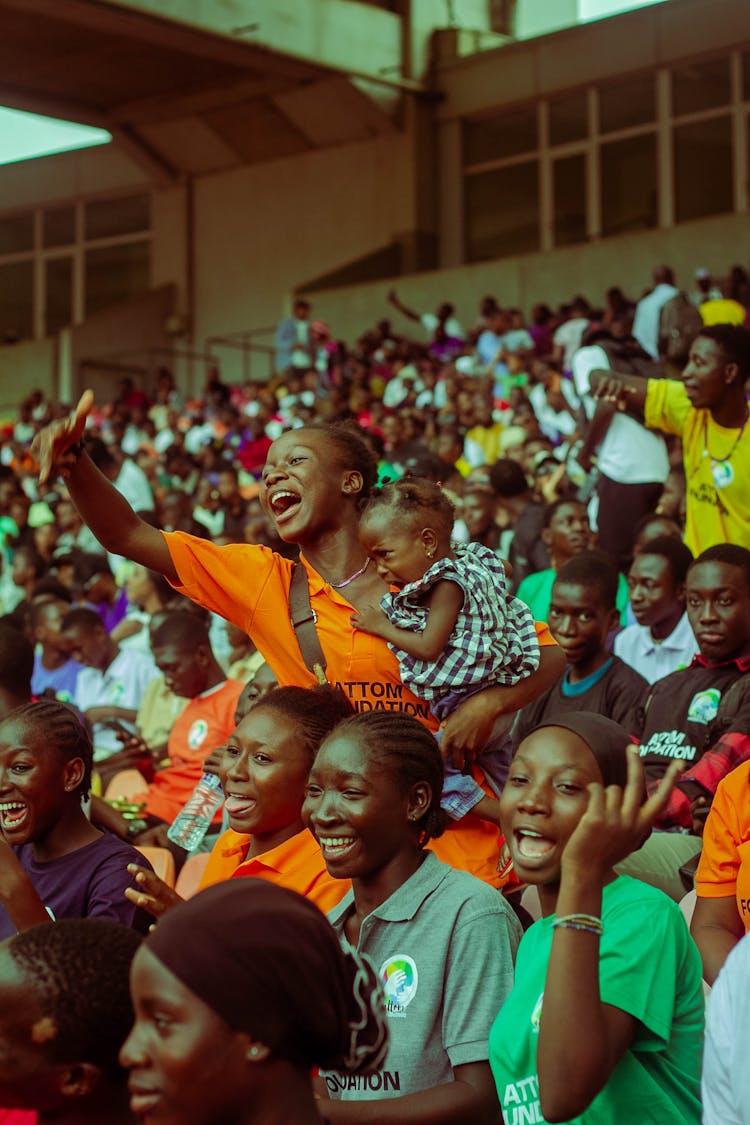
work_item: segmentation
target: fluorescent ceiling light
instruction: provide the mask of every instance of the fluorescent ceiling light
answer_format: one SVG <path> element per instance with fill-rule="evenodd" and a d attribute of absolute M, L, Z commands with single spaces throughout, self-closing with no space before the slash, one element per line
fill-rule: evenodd
<path fill-rule="evenodd" d="M 105 144 L 111 141 L 111 135 L 105 130 L 11 109 L 0 107 L 0 165 L 32 159 L 56 153 Z"/>

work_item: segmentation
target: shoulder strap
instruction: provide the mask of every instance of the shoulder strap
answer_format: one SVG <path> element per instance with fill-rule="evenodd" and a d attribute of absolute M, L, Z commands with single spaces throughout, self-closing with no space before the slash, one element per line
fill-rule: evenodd
<path fill-rule="evenodd" d="M 317 618 L 311 604 L 306 570 L 302 564 L 293 563 L 289 595 L 289 607 L 291 620 L 302 656 L 307 667 L 321 684 L 327 683 L 326 670 L 326 662 L 315 627 Z"/>

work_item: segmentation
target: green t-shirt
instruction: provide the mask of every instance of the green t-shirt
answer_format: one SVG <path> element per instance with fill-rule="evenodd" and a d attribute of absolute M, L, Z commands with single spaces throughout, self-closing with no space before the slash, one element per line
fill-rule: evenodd
<path fill-rule="evenodd" d="M 704 1018 L 701 962 L 679 908 L 661 892 L 625 875 L 604 887 L 602 918 L 605 930 L 600 943 L 600 990 L 602 1001 L 632 1015 L 638 1021 L 634 1041 L 615 1068 L 607 1084 L 583 1114 L 567 1125 L 700 1125 L 700 1071 Z M 536 1054 L 545 982 L 553 935 L 552 916 L 536 922 L 523 937 L 517 956 L 515 983 L 490 1032 L 490 1061 L 506 1125 L 544 1122 L 539 1101 Z M 576 1010 L 570 1011 L 570 1034 L 575 1034 Z"/>
<path fill-rule="evenodd" d="M 521 583 L 516 594 L 530 609 L 536 621 L 548 622 L 551 601 L 552 590 L 557 573 L 551 569 L 546 569 L 528 575 Z M 616 599 L 616 607 L 620 616 L 620 622 L 623 626 L 629 624 L 628 616 L 629 594 L 627 582 L 624 576 L 621 572 L 618 576 L 618 583 Z"/>

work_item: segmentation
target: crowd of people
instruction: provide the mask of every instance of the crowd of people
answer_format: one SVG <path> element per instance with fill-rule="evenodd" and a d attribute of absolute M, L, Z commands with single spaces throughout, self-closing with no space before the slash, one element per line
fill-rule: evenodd
<path fill-rule="evenodd" d="M 613 287 L 598 308 L 579 295 L 557 310 L 537 304 L 528 316 L 485 296 L 468 331 L 449 302 L 423 314 L 388 294 L 397 321 L 381 320 L 348 348 L 301 298 L 278 327 L 275 375 L 266 382 L 228 386 L 214 368 L 194 401 L 160 368 L 152 387 L 123 380 L 112 402 L 51 403 L 35 392 L 0 435 L 0 1094 L 0 1125 L 129 1121 L 189 1125 L 552 1122 L 750 1123 L 742 1042 L 750 1017 L 744 994 L 750 923 L 750 433 L 746 384 L 750 374 L 750 279 L 740 266 L 716 280 L 700 269 L 686 291 L 663 265 L 636 300 Z M 178 831 L 186 804 L 202 824 L 187 849 Z"/>

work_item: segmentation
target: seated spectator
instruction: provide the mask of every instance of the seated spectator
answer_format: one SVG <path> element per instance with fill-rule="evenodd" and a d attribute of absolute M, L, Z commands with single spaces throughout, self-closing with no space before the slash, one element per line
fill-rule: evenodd
<path fill-rule="evenodd" d="M 542 536 L 545 519 L 546 506 L 534 497 L 522 467 L 513 459 L 505 458 L 496 461 L 489 471 L 489 481 L 497 500 L 497 508 L 504 513 L 513 532 L 508 558 L 512 568 L 510 579 L 516 589 L 528 575 L 549 568 L 550 564 L 549 552 Z"/>
<path fill-rule="evenodd" d="M 607 716 L 634 734 L 638 725 L 637 713 L 646 696 L 648 684 L 636 671 L 608 650 L 607 643 L 609 634 L 617 622 L 616 596 L 618 575 L 613 563 L 600 553 L 586 551 L 567 561 L 560 569 L 554 581 L 549 616 L 550 630 L 565 654 L 568 665 L 560 679 L 542 696 L 521 710 L 513 732 L 514 745 L 518 745 L 527 734 L 543 723 L 552 721 L 557 716 L 583 710 Z"/>
<path fill-rule="evenodd" d="M 673 518 L 661 513 L 644 516 L 635 526 L 633 530 L 633 554 L 637 555 L 644 547 L 648 543 L 657 538 L 667 537 L 682 542 L 682 531 L 680 526 Z"/>
<path fill-rule="evenodd" d="M 464 441 L 463 454 L 467 462 L 473 467 L 493 464 L 500 456 L 500 439 L 505 427 L 502 422 L 496 420 L 493 413 L 493 403 L 491 395 L 477 394 L 474 399 L 474 423 L 468 430 Z"/>
<path fill-rule="evenodd" d="M 311 689 L 288 687 L 267 692 L 240 715 L 249 692 L 244 691 L 238 703 L 236 727 L 222 752 L 220 768 L 229 825 L 214 845 L 201 881 L 201 889 L 230 878 L 249 877 L 262 878 L 301 893 L 326 912 L 338 903 L 348 889 L 348 882 L 329 877 L 318 845 L 300 819 L 308 773 L 320 744 L 341 720 L 351 716 L 352 709 L 344 694 L 327 684 Z M 126 892 L 133 902 L 158 918 L 182 899 L 153 873 L 139 867 L 132 870 L 138 888 Z"/>
<path fill-rule="evenodd" d="M 91 531 L 84 523 L 76 508 L 68 498 L 62 498 L 55 507 L 55 515 L 58 531 L 57 550 L 64 550 L 70 553 L 77 550 L 93 553 L 103 554 L 103 549 Z"/>
<path fill-rule="evenodd" d="M 130 929 L 102 919 L 63 920 L 54 925 L 34 926 L 5 941 L 0 949 L 0 1105 L 38 1112 L 13 1114 L 0 1110 L 0 1121 L 14 1124 L 64 1125 L 128 1125 L 132 1122 L 125 1071 L 119 1066 L 118 1053 L 134 1019 L 129 990 L 130 965 L 141 938 Z"/>
<path fill-rule="evenodd" d="M 24 598 L 29 601 L 36 582 L 44 575 L 47 568 L 43 559 L 32 543 L 22 543 L 14 548 L 11 574 L 13 583 L 21 590 Z"/>
<path fill-rule="evenodd" d="M 691 924 L 691 932 L 701 954 L 704 979 L 713 985 L 728 955 L 745 933 L 750 931 L 750 760 L 738 766 L 719 782 L 702 832 L 702 849 L 696 875 L 697 898 Z"/>
<path fill-rule="evenodd" d="M 230 648 L 227 671 L 228 678 L 240 681 L 244 684 L 253 679 L 257 671 L 264 663 L 264 658 L 258 651 L 248 634 L 234 624 L 226 622 L 226 635 Z"/>
<path fill-rule="evenodd" d="M 150 657 L 149 626 L 154 616 L 163 611 L 174 595 L 173 589 L 162 575 L 138 564 L 131 564 L 131 568 L 125 581 L 124 590 L 130 607 L 124 619 L 111 632 L 112 637 L 123 649 L 146 653 Z"/>
<path fill-rule="evenodd" d="M 50 692 L 63 702 L 72 702 L 75 696 L 78 675 L 82 666 L 72 659 L 62 634 L 62 622 L 70 610 L 70 603 L 51 596 L 42 596 L 33 600 L 30 608 L 31 622 L 37 647 L 35 654 L 31 688 L 35 697 Z"/>
<path fill-rule="evenodd" d="M 629 626 L 615 636 L 613 652 L 651 683 L 690 665 L 698 647 L 685 607 L 685 583 L 692 556 L 685 544 L 671 537 L 662 537 L 649 541 L 634 558 L 628 574 L 630 605 L 637 623 Z"/>
<path fill-rule="evenodd" d="M 120 725 L 134 732 L 134 721 L 148 683 L 158 675 L 152 660 L 140 653 L 121 650 L 108 634 L 98 614 L 90 609 L 79 608 L 68 611 L 61 624 L 62 638 L 73 660 L 85 666 L 78 675 L 73 702 L 93 729 L 94 761 L 103 761 L 119 750 L 121 745 L 114 730 Z"/>
<path fill-rule="evenodd" d="M 81 601 L 94 608 L 100 617 L 107 632 L 111 633 L 126 616 L 129 606 L 126 591 L 118 587 L 108 561 L 103 554 L 81 553 L 76 556 L 74 563 L 74 589 Z"/>
<path fill-rule="evenodd" d="M 151 634 L 153 658 L 167 685 L 175 695 L 187 698 L 189 702 L 173 725 L 168 741 L 168 765 L 156 771 L 144 796 L 147 831 L 134 837 L 140 843 L 167 846 L 166 830 L 184 806 L 201 778 L 205 761 L 218 747 L 223 746 L 234 727 L 234 713 L 243 684 L 226 678 L 212 651 L 208 636 L 208 623 L 193 611 L 178 610 L 168 614 L 156 624 Z M 130 823 L 109 806 L 95 799 L 92 805 L 92 818 L 124 839 L 131 835 Z M 144 752 L 141 746 L 119 756 L 116 763 L 122 768 L 132 764 L 127 757 L 141 758 Z"/>
<path fill-rule="evenodd" d="M 590 326 L 590 317 L 591 309 L 585 298 L 578 296 L 568 308 L 568 314 L 565 320 L 556 329 L 553 336 L 553 361 L 564 372 L 571 372 L 573 356 L 581 344 L 582 338 Z"/>
<path fill-rule="evenodd" d="M 39 923 L 62 918 L 103 917 L 133 925 L 137 909 L 124 898 L 125 887 L 131 884 L 126 865 L 142 857 L 128 844 L 94 827 L 88 820 L 81 805 L 89 796 L 92 767 L 92 744 L 84 728 L 70 707 L 55 701 L 40 701 L 19 707 L 0 722 L 0 815 L 4 876 L 0 884 L 0 939 Z"/>
<path fill-rule="evenodd" d="M 88 439 L 87 444 L 87 451 L 91 459 L 137 513 L 152 513 L 155 507 L 153 492 L 145 474 L 131 458 L 123 456 L 116 446 L 108 446 L 99 439 Z"/>
<path fill-rule="evenodd" d="M 664 775 L 671 759 L 688 763 L 657 822 L 658 831 L 627 862 L 627 871 L 666 890 L 675 899 L 686 891 L 678 870 L 700 852 L 700 837 L 684 834 L 710 803 L 720 780 L 739 763 L 750 758 L 750 696 L 745 687 L 750 660 L 750 551 L 730 544 L 709 548 L 690 565 L 687 578 L 687 611 L 700 651 L 689 668 L 675 672 L 654 684 L 648 693 L 640 737 L 648 788 L 652 789 Z"/>
<path fill-rule="evenodd" d="M 374 711 L 357 715 L 341 723 L 319 748 L 309 779 L 302 817 L 318 841 L 331 876 L 352 881 L 352 889 L 328 917 L 341 940 L 377 964 L 384 984 L 391 1037 L 388 1055 L 367 1083 L 353 1083 L 335 1066 L 323 1074 L 331 1104 L 321 1098 L 321 1117 L 343 1123 L 360 1121 L 425 1122 L 436 1118 L 438 1105 L 444 1122 L 490 1122 L 498 1116 L 488 1059 L 487 1039 L 491 1022 L 512 987 L 514 955 L 521 928 L 506 901 L 492 888 L 425 853 L 425 845 L 444 830 L 440 802 L 443 778 L 442 760 L 434 735 L 405 713 Z M 410 1007 L 419 990 L 416 1009 Z"/>
<path fill-rule="evenodd" d="M 388 1037 L 382 1006 L 382 994 L 374 967 L 351 950 L 344 952 L 322 913 L 299 895 L 257 879 L 243 884 L 231 883 L 209 888 L 168 914 L 150 934 L 134 959 L 130 982 L 137 1019 L 121 1051 L 120 1062 L 130 1070 L 131 1109 L 140 1120 L 167 1125 L 263 1125 L 274 1121 L 300 1125 L 320 1125 L 319 1103 L 313 1095 L 311 1072 L 320 1067 L 341 1068 L 351 1085 L 366 1083 L 382 1062 Z M 172 1016 L 167 1028 L 162 1027 L 161 1012 Z"/>
<path fill-rule="evenodd" d="M 585 1123 L 658 1121 L 663 1125 L 700 1125 L 700 1073 L 704 1006 L 699 959 L 678 907 L 658 891 L 618 875 L 615 865 L 644 839 L 677 774 L 674 765 L 653 798 L 642 804 L 643 779 L 635 746 L 627 749 L 627 731 L 606 717 L 582 712 L 547 721 L 527 736 L 517 750 L 501 800 L 501 814 L 513 861 L 521 880 L 537 887 L 542 916 L 525 934 L 518 952 L 515 985 L 490 1032 L 490 1060 L 505 1121 L 548 1121 Z"/>
<path fill-rule="evenodd" d="M 224 517 L 222 529 L 222 535 L 225 541 L 239 543 L 244 541 L 244 529 L 247 516 L 247 504 L 240 492 L 238 476 L 235 468 L 230 465 L 224 465 L 218 475 L 217 489 L 220 495 L 223 507 Z"/>
<path fill-rule="evenodd" d="M 21 631 L 9 624 L 0 622 L 0 720 L 19 707 L 31 701 L 31 682 L 34 666 L 34 648 Z"/>
<path fill-rule="evenodd" d="M 592 547 L 593 539 L 585 504 L 579 501 L 563 498 L 550 504 L 546 509 L 541 537 L 549 552 L 551 563 L 549 569 L 528 575 L 518 587 L 518 597 L 529 605 L 536 620 L 548 622 L 552 589 L 556 574 L 566 562 Z M 619 574 L 617 580 L 616 604 L 623 624 L 626 619 L 628 596 L 627 583 L 623 575 Z"/>

